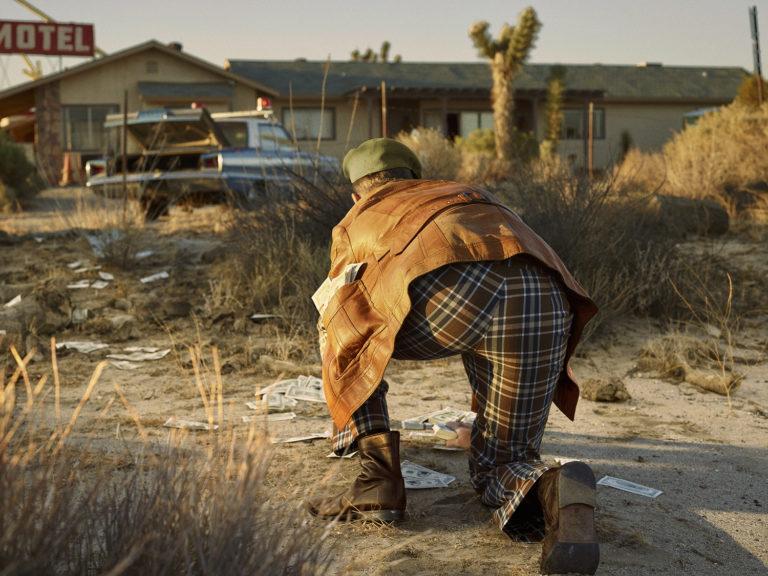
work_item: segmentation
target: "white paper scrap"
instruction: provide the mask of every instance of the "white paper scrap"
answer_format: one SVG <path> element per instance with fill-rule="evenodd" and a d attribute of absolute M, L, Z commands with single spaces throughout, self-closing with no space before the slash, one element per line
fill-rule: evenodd
<path fill-rule="evenodd" d="M 662 494 L 662 491 L 639 484 L 626 480 L 609 476 L 603 476 L 596 484 L 612 487 L 624 491 L 651 498 L 655 498 Z"/>
<path fill-rule="evenodd" d="M 281 317 L 273 314 L 265 314 L 255 313 L 250 316 L 250 319 L 255 322 L 259 322 L 265 320 L 278 318 Z"/>
<path fill-rule="evenodd" d="M 71 269 L 75 269 L 80 268 L 83 264 L 82 260 L 78 260 L 71 263 L 67 264 L 67 267 Z"/>
<path fill-rule="evenodd" d="M 210 430 L 211 428 L 209 424 L 204 422 L 175 418 L 177 417 L 171 415 L 163 425 L 164 427 L 194 430 Z M 217 430 L 219 425 L 213 425 L 213 430 Z"/>
<path fill-rule="evenodd" d="M 296 380 L 285 392 L 285 397 L 294 399 L 320 403 L 326 403 L 325 399 L 322 380 L 313 376 L 299 376 Z"/>
<path fill-rule="evenodd" d="M 67 286 L 68 289 L 85 289 L 90 287 L 91 283 L 89 280 L 82 280 L 75 283 L 69 284 Z"/>
<path fill-rule="evenodd" d="M 166 270 L 140 279 L 141 283 L 145 284 L 154 282 L 158 280 L 165 279 L 169 278 L 169 274 Z"/>
<path fill-rule="evenodd" d="M 406 489 L 418 489 L 439 488 L 446 487 L 455 480 L 454 476 L 438 472 L 406 460 L 401 461 L 401 470 L 405 483 Z"/>
<path fill-rule="evenodd" d="M 156 360 L 162 359 L 164 357 L 170 352 L 170 349 L 167 349 L 154 352 L 134 352 L 126 354 L 124 353 L 112 354 L 108 354 L 107 358 L 132 362 L 136 362 Z"/>
<path fill-rule="evenodd" d="M 152 250 L 143 250 L 145 251 L 140 251 L 135 254 L 135 258 L 136 260 L 140 260 L 146 258 L 150 256 L 154 253 Z"/>
<path fill-rule="evenodd" d="M 342 456 L 337 455 L 334 451 L 332 451 L 325 457 L 327 458 L 338 459 L 350 459 L 354 457 L 357 453 L 357 451 L 350 452 L 345 454 Z"/>
<path fill-rule="evenodd" d="M 128 361 L 113 360 L 109 363 L 116 368 L 122 370 L 134 370 L 140 368 L 141 365 L 137 363 Z"/>
<path fill-rule="evenodd" d="M 109 286 L 109 282 L 102 280 L 95 280 L 90 286 L 91 288 L 100 290 L 105 288 Z"/>
<path fill-rule="evenodd" d="M 133 346 L 123 348 L 124 352 L 140 352 L 153 353 L 158 351 L 161 349 L 158 347 L 153 347 Z"/>
<path fill-rule="evenodd" d="M 56 344 L 56 349 L 71 349 L 83 353 L 90 353 L 97 350 L 108 348 L 108 344 L 99 342 L 77 341 L 63 341 Z"/>
<path fill-rule="evenodd" d="M 5 304 L 4 307 L 7 308 L 13 307 L 21 302 L 21 294 L 19 294 Z"/>
<path fill-rule="evenodd" d="M 266 419 L 264 415 L 250 416 L 242 416 L 242 422 L 247 423 L 263 420 L 265 418 L 267 422 L 290 421 L 296 419 L 296 414 L 292 412 L 285 412 L 283 413 L 266 414 Z"/>
<path fill-rule="evenodd" d="M 331 437 L 331 433 L 328 431 L 324 431 L 326 432 L 317 433 L 281 439 L 272 439 L 271 443 L 275 444 L 282 443 L 289 443 L 304 442 L 311 441 L 319 439 L 327 439 Z"/>
<path fill-rule="evenodd" d="M 101 271 L 99 271 L 99 277 L 103 280 L 107 281 L 111 281 L 114 280 L 114 275 L 110 273 Z"/>

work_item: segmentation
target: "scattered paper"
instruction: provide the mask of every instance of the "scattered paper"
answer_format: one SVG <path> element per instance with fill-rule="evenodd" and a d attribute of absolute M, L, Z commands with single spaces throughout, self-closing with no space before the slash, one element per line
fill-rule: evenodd
<path fill-rule="evenodd" d="M 110 273 L 101 271 L 100 270 L 98 274 L 101 279 L 106 281 L 110 281 L 114 280 L 114 275 Z"/>
<path fill-rule="evenodd" d="M 71 263 L 67 264 L 67 267 L 71 269 L 76 269 L 82 266 L 83 264 L 84 263 L 80 260 L 78 260 Z"/>
<path fill-rule="evenodd" d="M 460 452 L 464 452 L 464 448 L 453 446 L 439 445 L 435 445 L 437 446 L 433 446 L 433 449 L 443 451 Z"/>
<path fill-rule="evenodd" d="M 433 432 L 436 437 L 445 440 L 452 440 L 458 438 L 457 432 L 444 424 L 434 424 L 432 427 Z"/>
<path fill-rule="evenodd" d="M 80 274 L 92 271 L 95 271 L 100 270 L 101 266 L 87 267 L 84 266 L 74 270 L 75 273 Z"/>
<path fill-rule="evenodd" d="M 140 279 L 140 282 L 145 284 L 154 282 L 163 279 L 169 278 L 169 275 L 167 271 L 163 271 Z"/>
<path fill-rule="evenodd" d="M 152 250 L 143 250 L 145 251 L 140 251 L 135 254 L 135 258 L 136 260 L 140 260 L 146 258 L 150 256 L 154 253 Z"/>
<path fill-rule="evenodd" d="M 39 236 L 35 236 L 34 239 L 37 243 L 42 243 L 44 239 L 44 238 Z"/>
<path fill-rule="evenodd" d="M 285 380 L 278 381 L 263 388 L 256 392 L 256 396 L 263 396 L 269 394 L 274 395 L 285 394 L 290 387 L 292 385 L 298 381 L 295 379 L 287 379 Z"/>
<path fill-rule="evenodd" d="M 313 376 L 299 376 L 296 380 L 285 392 L 285 397 L 294 399 L 320 403 L 326 403 L 323 388 L 323 384 L 321 379 Z"/>
<path fill-rule="evenodd" d="M 75 341 L 65 341 L 56 343 L 56 349 L 71 349 L 83 353 L 90 353 L 94 351 L 104 349 L 109 347 L 107 344 L 99 342 Z"/>
<path fill-rule="evenodd" d="M 440 424 L 446 424 L 450 422 L 460 422 L 468 424 L 472 424 L 476 418 L 476 413 L 469 411 L 461 410 L 454 408 L 443 408 L 443 409 L 430 413 L 415 417 L 402 421 L 403 429 L 416 429 L 414 430 L 425 429 L 421 425 L 426 423 L 431 425 Z"/>
<path fill-rule="evenodd" d="M 331 437 L 331 433 L 328 431 L 320 433 L 315 433 L 302 436 L 299 436 L 282 439 L 272 439 L 271 443 L 275 444 L 282 443 L 287 443 L 306 442 L 315 440 L 320 439 L 327 439 Z"/>
<path fill-rule="evenodd" d="M 263 314 L 255 313 L 257 314 L 251 314 L 250 319 L 255 322 L 258 322 L 269 319 L 279 318 L 281 316 L 270 314 Z"/>
<path fill-rule="evenodd" d="M 401 470 L 405 483 L 406 489 L 417 489 L 440 488 L 446 487 L 454 481 L 455 477 L 447 474 L 443 474 L 412 462 L 405 460 L 401 462 Z"/>
<path fill-rule="evenodd" d="M 85 289 L 90 287 L 91 282 L 88 280 L 82 280 L 75 283 L 69 284 L 67 286 L 68 289 Z"/>
<path fill-rule="evenodd" d="M 325 457 L 327 458 L 344 459 L 350 459 L 354 457 L 357 453 L 357 451 L 350 452 L 345 454 L 342 456 L 337 455 L 334 451 L 332 451 Z"/>
<path fill-rule="evenodd" d="M 117 360 L 113 360 L 109 363 L 116 368 L 122 370 L 134 370 L 140 367 L 141 365 L 134 362 Z"/>
<path fill-rule="evenodd" d="M 596 483 L 599 485 L 609 486 L 620 490 L 647 497 L 651 498 L 655 498 L 662 494 L 662 491 L 639 484 L 626 480 L 609 476 L 604 476 Z"/>
<path fill-rule="evenodd" d="M 163 425 L 164 427 L 193 430 L 211 430 L 211 427 L 208 423 L 183 419 L 179 419 L 174 416 L 168 418 L 166 422 Z M 213 425 L 212 429 L 217 430 L 219 425 Z"/>
<path fill-rule="evenodd" d="M 85 308 L 76 308 L 72 310 L 72 322 L 75 324 L 80 324 L 85 322 L 88 318 L 89 314 L 89 310 Z"/>
<path fill-rule="evenodd" d="M 286 412 L 280 413 L 268 414 L 264 416 L 242 416 L 242 422 L 247 423 L 263 420 L 265 418 L 267 422 L 290 421 L 296 419 L 296 414 L 292 412 Z"/>
<path fill-rule="evenodd" d="M 132 362 L 136 362 L 158 360 L 166 356 L 170 351 L 170 349 L 166 349 L 153 352 L 137 352 L 112 354 L 108 354 L 107 358 Z"/>
<path fill-rule="evenodd" d="M 141 352 L 152 353 L 157 352 L 161 349 L 158 347 L 151 347 L 133 346 L 125 347 L 123 350 L 130 353 L 137 352 Z"/>
<path fill-rule="evenodd" d="M 340 288 L 346 284 L 352 283 L 356 279 L 358 274 L 364 263 L 353 263 L 346 266 L 344 270 L 340 275 L 333 278 L 326 278 L 321 285 L 312 296 L 312 300 L 321 316 L 322 316 L 328 304 L 334 295 Z"/>
<path fill-rule="evenodd" d="M 21 302 L 21 295 L 19 294 L 5 304 L 4 307 L 7 308 L 13 307 Z"/>
<path fill-rule="evenodd" d="M 90 286 L 91 288 L 98 289 L 102 289 L 106 288 L 109 284 L 109 282 L 102 280 L 95 280 Z"/>
<path fill-rule="evenodd" d="M 296 399 L 290 398 L 277 394 L 270 394 L 258 401 L 259 402 L 253 401 L 246 402 L 246 406 L 250 409 L 255 410 L 264 410 L 265 407 L 267 412 L 286 412 L 295 407 L 298 403 Z"/>

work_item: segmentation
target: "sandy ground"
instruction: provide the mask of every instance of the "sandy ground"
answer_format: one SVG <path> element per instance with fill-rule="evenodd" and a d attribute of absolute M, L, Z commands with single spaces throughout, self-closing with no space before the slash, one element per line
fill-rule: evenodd
<path fill-rule="evenodd" d="M 768 317 L 764 312 L 745 319 L 735 341 L 740 352 L 737 368 L 745 377 L 730 399 L 701 391 L 687 384 L 674 384 L 637 371 L 636 363 L 644 343 L 665 333 L 655 322 L 636 319 L 621 321 L 583 347 L 574 365 L 578 377 L 622 377 L 632 398 L 623 403 L 597 403 L 581 399 L 575 423 L 553 409 L 543 444 L 543 457 L 580 458 L 593 466 L 597 477 L 613 475 L 662 490 L 662 496 L 651 499 L 599 486 L 597 518 L 602 560 L 598 575 L 683 574 L 768 574 L 768 449 Z M 73 408 L 97 362 L 108 352 L 118 352 L 127 346 L 155 346 L 173 349 L 169 356 L 129 371 L 108 367 L 78 425 L 80 433 L 95 439 L 103 452 L 118 454 L 136 433 L 124 411 L 115 408 L 100 413 L 114 396 L 113 383 L 119 383 L 153 438 L 163 442 L 169 432 L 161 426 L 168 416 L 204 420 L 204 411 L 190 370 L 186 345 L 197 342 L 221 348 L 227 422 L 245 430 L 241 417 L 252 413 L 244 403 L 254 398 L 254 391 L 287 373 L 268 369 L 256 359 L 265 352 L 275 353 L 274 340 L 282 338 L 273 324 L 259 325 L 237 318 L 217 316 L 209 269 L 223 240 L 219 232 L 226 221 L 226 211 L 213 207 L 189 212 L 173 210 L 170 220 L 149 225 L 138 232 L 139 247 L 156 253 L 126 268 L 102 267 L 116 278 L 106 289 L 69 291 L 74 308 L 89 308 L 91 319 L 56 333 L 57 339 L 103 341 L 110 347 L 87 355 L 73 351 L 60 357 L 65 413 Z M 457 477 L 448 488 L 409 492 L 408 521 L 395 527 L 336 526 L 330 536 L 336 547 L 334 574 L 536 574 L 541 545 L 513 543 L 490 523 L 490 511 L 481 505 L 470 487 L 465 453 L 443 451 L 405 439 L 401 457 Z M 0 216 L 0 229 L 16 236 L 0 248 L 0 305 L 20 292 L 24 298 L 43 282 L 60 286 L 81 278 L 65 265 L 79 259 L 97 263 L 85 238 L 61 232 L 71 226 L 60 215 L 76 209 L 72 190 L 46 194 L 38 209 L 20 216 Z M 400 420 L 447 406 L 469 409 L 469 389 L 460 362 L 451 360 L 428 363 L 393 363 L 389 371 L 391 416 Z M 357 462 L 328 459 L 329 442 L 321 440 L 310 443 L 276 445 L 269 478 L 278 500 L 325 482 L 332 488 L 345 486 L 356 474 Z M 301 403 L 294 422 L 269 424 L 270 435 L 279 438 L 326 430 L 329 425 L 322 405 Z M 744 238 L 727 238 L 717 245 L 737 263 L 744 257 L 750 266 L 768 266 L 768 247 Z M 108 319 L 126 313 L 135 317 L 135 328 L 114 332 Z M 143 285 L 138 279 L 164 269 L 171 273 L 168 281 Z M 294 368 L 293 373 L 318 373 L 317 364 Z M 115 309 L 115 298 L 130 301 L 129 311 Z M 44 371 L 45 358 L 33 365 Z"/>

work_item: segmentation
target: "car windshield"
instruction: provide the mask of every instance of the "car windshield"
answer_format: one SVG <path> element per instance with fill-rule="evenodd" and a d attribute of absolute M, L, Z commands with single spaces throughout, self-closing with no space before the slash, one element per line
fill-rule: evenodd
<path fill-rule="evenodd" d="M 259 129 L 261 145 L 262 150 L 269 151 L 275 151 L 283 149 L 293 149 L 291 140 L 288 134 L 283 127 L 276 124 L 259 123 Z"/>
<path fill-rule="evenodd" d="M 227 122 L 217 121 L 218 126 L 224 134 L 228 142 L 231 147 L 240 148 L 248 147 L 248 126 L 246 122 L 225 121 Z"/>

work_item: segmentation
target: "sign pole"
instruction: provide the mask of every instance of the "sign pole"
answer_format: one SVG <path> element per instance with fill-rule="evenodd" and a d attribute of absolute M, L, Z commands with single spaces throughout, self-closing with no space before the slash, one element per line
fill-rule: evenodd
<path fill-rule="evenodd" d="M 760 51 L 759 34 L 757 12 L 757 6 L 753 6 L 749 8 L 751 34 L 753 45 L 753 51 L 754 73 L 756 77 L 758 101 L 759 105 L 762 105 L 764 101 L 762 72 L 761 65 Z"/>

